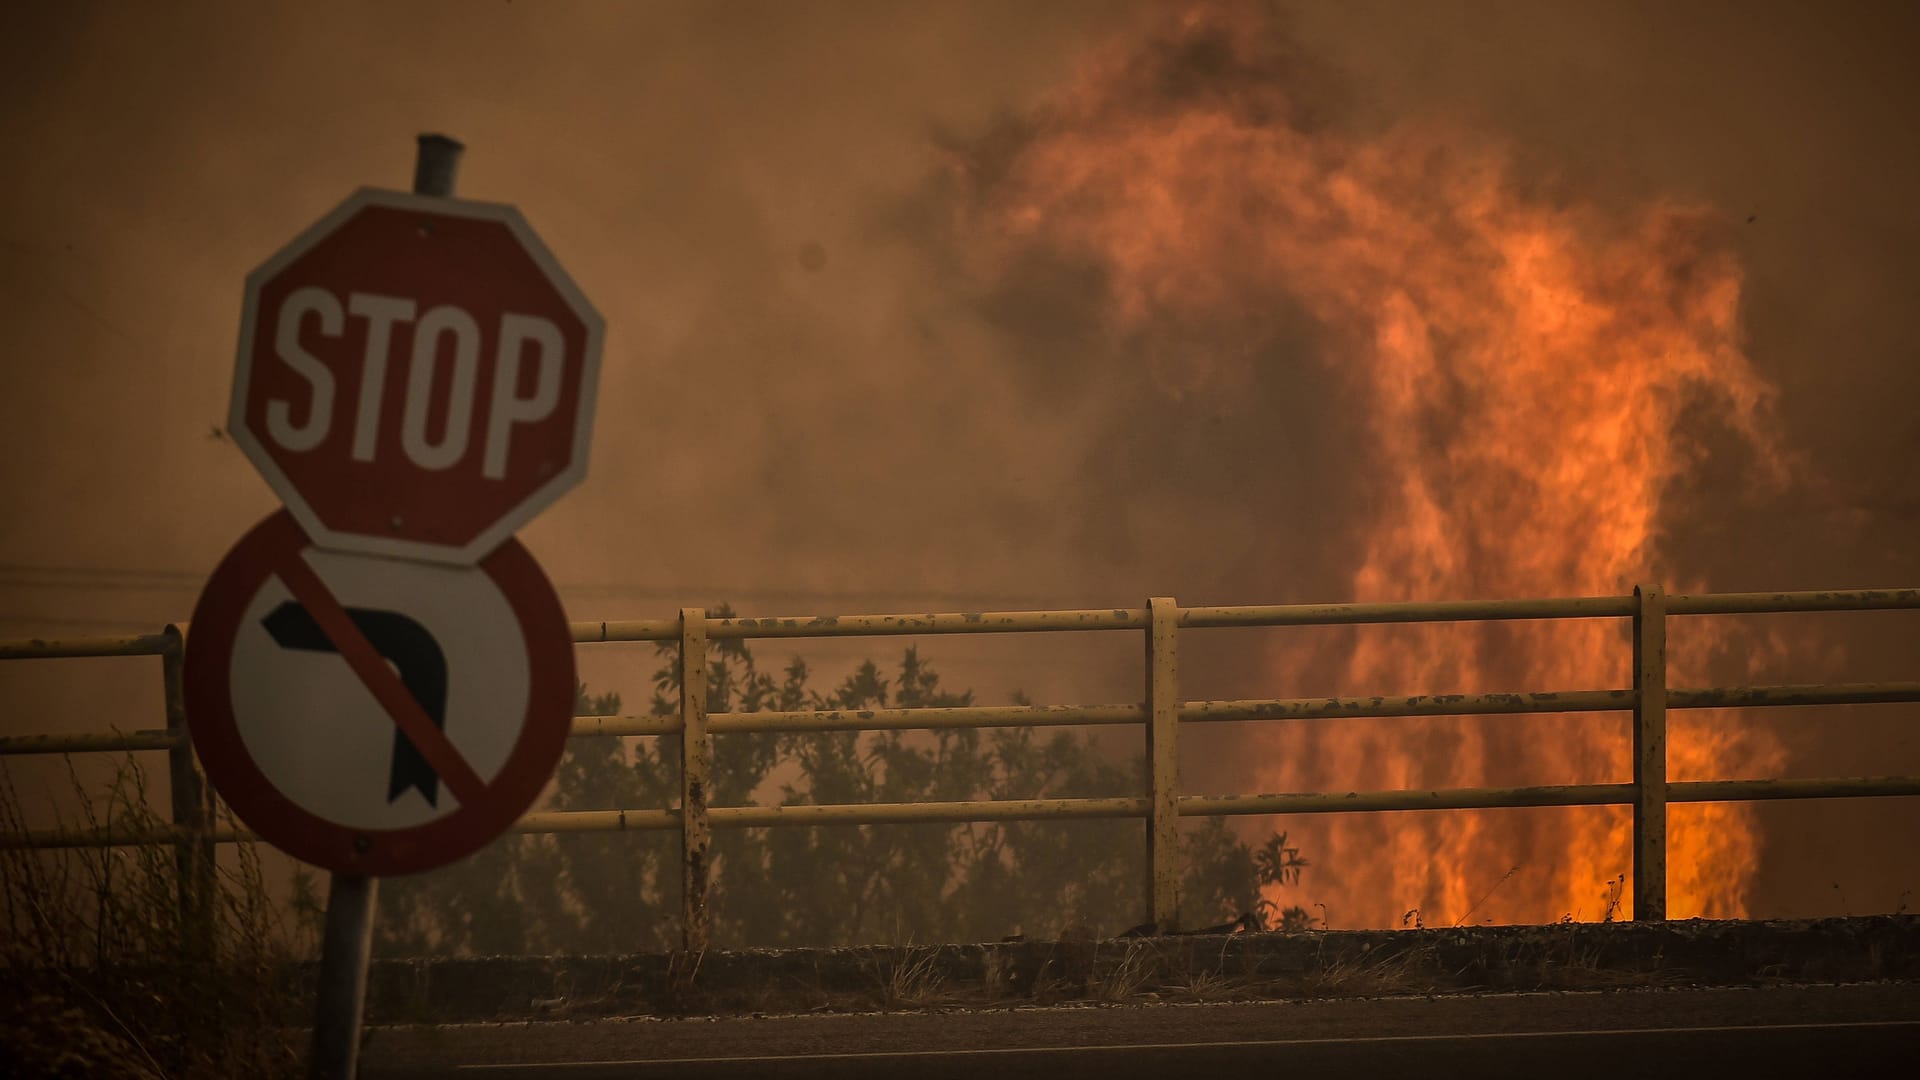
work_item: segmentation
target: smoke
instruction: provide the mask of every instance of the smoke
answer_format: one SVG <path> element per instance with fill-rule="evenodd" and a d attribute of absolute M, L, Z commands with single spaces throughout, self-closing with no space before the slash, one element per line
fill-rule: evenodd
<path fill-rule="evenodd" d="M 1913 355 L 1901 314 L 1920 267 L 1920 214 L 1905 193 L 1920 158 L 1895 9 L 1826 16 L 1789 9 L 1356 4 L 1242 9 L 1267 28 L 1239 68 L 1169 65 L 1153 51 L 1164 8 L 1013 4 L 801 6 L 332 5 L 311 9 L 16 7 L 0 40 L 0 119 L 15 165 L 0 176 L 0 277 L 12 314 L 0 327 L 0 563 L 177 571 L 159 590 L 34 585 L 0 593 L 11 634 L 74 619 L 143 627 L 187 613 L 193 580 L 276 501 L 221 437 L 243 274 L 357 185 L 405 186 L 414 132 L 443 129 L 470 143 L 461 194 L 517 203 L 609 319 L 609 337 L 590 480 L 525 532 L 578 617 L 649 615 L 726 599 L 756 612 L 1136 604 L 1149 594 L 1202 603 L 1343 599 L 1365 557 L 1360 531 L 1389 483 L 1353 445 L 1371 391 L 1320 361 L 1337 339 L 1309 297 L 1280 289 L 1238 321 L 1155 317 L 1150 333 L 1116 332 L 1116 279 L 1094 261 L 980 232 L 982 200 L 1056 120 L 1059 96 L 1096 53 L 1145 74 L 1112 111 L 1164 110 L 1234 86 L 1292 130 L 1361 140 L 1421 115 L 1505 144 L 1527 199 L 1627 218 L 1655 200 L 1718 208 L 1732 234 L 1714 242 L 1741 267 L 1746 356 L 1778 396 L 1764 435 L 1803 462 L 1788 490 L 1748 490 L 1754 442 L 1713 405 L 1695 406 L 1698 458 L 1668 484 L 1661 544 L 1672 579 L 1726 589 L 1885 584 L 1914 580 Z M 1917 873 L 1877 845 L 1920 840 L 1902 803 L 1765 811 L 1756 910 L 1831 910 L 1830 881 L 1845 876 L 1854 906 L 1890 908 Z M 1137 642 L 1012 648 L 945 640 L 931 651 L 950 683 L 1059 702 L 1136 696 Z M 1798 620 L 1754 651 L 1754 678 L 1909 677 L 1903 633 Z M 1191 635 L 1185 677 L 1191 698 L 1329 692 L 1341 671 L 1274 676 L 1269 636 Z M 1776 724 L 1797 772 L 1886 773 L 1917 768 L 1895 722 L 1866 718 L 1835 729 Z M 1250 790 L 1258 775 L 1237 732 L 1206 731 L 1190 743 L 1189 791 Z M 646 660 L 586 658 L 588 680 L 640 696 Z M 47 716 L 64 691 L 8 683 L 12 716 Z"/>
<path fill-rule="evenodd" d="M 1897 406 L 1918 389 L 1905 300 L 1920 277 L 1920 206 L 1899 188 L 1920 166 L 1920 146 L 1911 137 L 1920 100 L 1895 41 L 1915 31 L 1915 13 L 1900 5 L 1866 5 L 1835 15 L 1790 7 L 1708 3 L 1681 7 L 1518 5 L 1492 13 L 1473 5 L 1299 7 L 1295 25 L 1365 89 L 1361 104 L 1374 123 L 1432 108 L 1507 140 L 1525 177 L 1608 208 L 1671 198 L 1717 208 L 1732 224 L 1731 249 L 1742 271 L 1744 349 L 1759 376 L 1777 391 L 1768 434 L 1798 465 L 1789 486 L 1755 491 L 1751 466 L 1713 409 L 1693 409 L 1683 423 L 1705 450 L 1668 489 L 1662 546 L 1673 576 L 1725 590 L 1879 585 L 1913 579 L 1914 447 L 1920 427 Z M 1763 838 L 1749 908 L 1755 914 L 1886 911 L 1910 902 L 1920 871 L 1911 853 L 1920 834 L 1910 799 L 1758 805 L 1754 819 Z M 1720 620 L 1755 644 L 1717 674 L 1760 683 L 1901 678 L 1911 662 L 1912 617 L 1887 615 Z M 1791 710 L 1734 719 L 1785 747 L 1789 775 L 1910 774 L 1920 752 L 1910 708 Z M 1676 620 L 1675 647 L 1696 647 L 1709 620 Z M 1676 730 L 1723 720 L 1697 714 L 1675 714 Z"/>
<path fill-rule="evenodd" d="M 1791 439 L 1810 419 L 1749 349 L 1740 206 L 1701 183 L 1630 177 L 1556 145 L 1596 107 L 1584 100 L 1559 111 L 1560 138 L 1523 142 L 1529 123 L 1482 129 L 1459 99 L 1386 107 L 1362 99 L 1267 9 L 1211 5 L 1171 14 L 1141 39 L 1100 49 L 1043 102 L 949 148 L 954 161 L 935 203 L 954 207 L 955 293 L 968 290 L 1029 394 L 1106 417 L 1088 431 L 1083 479 L 1063 506 L 1089 525 L 1077 548 L 1099 559 L 1159 567 L 1181 594 L 1373 599 L 1618 592 L 1649 579 L 1685 590 L 1749 587 L 1749 536 L 1778 537 L 1772 567 L 1790 545 L 1849 572 L 1867 513 L 1835 496 L 1858 470 Z M 1322 819 L 1288 826 L 1328 849 L 1324 896 L 1369 925 L 1413 905 L 1447 918 L 1599 917 L 1627 860 L 1624 814 L 1594 811 Z M 1615 721 L 1350 723 L 1318 735 L 1274 731 L 1220 740 L 1186 776 L 1228 790 L 1596 782 L 1626 779 L 1625 732 Z M 1342 635 L 1318 646 L 1220 648 L 1201 678 L 1232 693 L 1358 693 L 1623 685 L 1624 642 L 1600 627 Z M 1765 914 L 1805 903 L 1805 861 L 1844 816 L 1720 804 L 1675 809 L 1672 903 L 1679 914 Z M 1876 668 L 1884 641 L 1800 620 L 1676 624 L 1674 677 L 1683 684 L 1857 677 Z M 1674 719 L 1674 778 L 1860 772 L 1807 733 L 1807 717 L 1691 714 Z M 1863 737 L 1900 747 L 1896 715 L 1849 718 Z M 1887 897 L 1918 868 L 1904 865 L 1879 878 Z M 1856 821 L 1889 812 L 1856 805 Z"/>

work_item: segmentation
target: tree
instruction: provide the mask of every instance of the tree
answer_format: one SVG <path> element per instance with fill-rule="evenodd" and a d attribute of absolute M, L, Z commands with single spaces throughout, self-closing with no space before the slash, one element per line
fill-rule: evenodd
<path fill-rule="evenodd" d="M 549 835 L 508 835 L 456 864 L 430 872 L 382 879 L 374 948 L 386 956 L 455 953 L 484 955 L 585 953 L 668 948 L 676 938 L 672 925 L 650 926 L 640 917 L 660 909 L 677 910 L 677 895 L 666 905 L 654 892 L 662 880 L 677 892 L 671 834 L 640 832 Z M 556 810 L 667 805 L 631 764 L 619 737 L 571 738 L 557 769 L 552 805 Z M 582 685 L 576 694 L 575 715 L 605 715 L 619 712 L 619 694 L 591 696 Z"/>
<path fill-rule="evenodd" d="M 1110 934 L 1139 921 L 1145 850 L 1137 819 L 719 829 L 711 848 L 713 944 L 724 947 L 992 940 L 1008 935 Z M 452 868 L 383 882 L 378 947 L 383 953 L 580 953 L 661 950 L 678 945 L 678 839 L 671 832 L 637 832 L 508 837 Z M 714 739 L 709 805 L 911 802 L 1126 795 L 1144 790 L 1142 764 L 1118 764 L 1091 739 L 1071 732 L 1007 728 L 911 732 L 729 733 Z M 909 646 L 891 676 L 869 659 L 827 693 L 815 689 L 809 667 L 797 656 L 776 675 L 762 671 L 744 639 L 714 641 L 707 670 L 709 709 L 717 713 L 971 705 L 972 692 L 942 690 L 938 674 Z M 1299 928 L 1309 923 L 1304 909 L 1275 910 L 1261 889 L 1296 884 L 1305 862 L 1280 833 L 1256 850 L 1241 840 L 1217 817 L 1185 831 L 1184 914 L 1193 925 L 1255 912 L 1280 927 Z M 654 808 L 678 802 L 679 735 L 634 741 L 609 736 L 572 739 L 558 769 L 553 809 Z M 679 695 L 677 643 L 662 643 L 649 707 L 654 716 L 676 715 Z M 612 715 L 621 708 L 618 694 L 590 697 L 582 686 L 575 712 Z"/>

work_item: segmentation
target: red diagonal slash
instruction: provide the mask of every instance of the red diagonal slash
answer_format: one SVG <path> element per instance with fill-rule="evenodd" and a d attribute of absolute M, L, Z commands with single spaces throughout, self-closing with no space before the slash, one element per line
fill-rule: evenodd
<path fill-rule="evenodd" d="M 478 806 L 484 798 L 487 785 L 429 717 L 351 619 L 343 607 L 297 549 L 276 557 L 274 572 L 314 620 L 399 729 L 405 734 L 464 807 Z"/>

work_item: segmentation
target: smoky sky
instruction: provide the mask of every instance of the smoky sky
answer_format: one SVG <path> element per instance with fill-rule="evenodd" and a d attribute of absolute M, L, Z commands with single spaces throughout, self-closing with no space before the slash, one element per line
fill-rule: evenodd
<path fill-rule="evenodd" d="M 124 631 L 186 616 L 198 576 L 277 501 L 222 433 L 244 274 L 359 185 L 405 187 L 416 132 L 447 131 L 468 143 L 460 194 L 517 204 L 607 318 L 608 334 L 589 480 L 523 532 L 578 617 L 652 617 L 725 600 L 761 612 L 1132 605 L 1159 594 L 1198 604 L 1343 600 L 1356 514 L 1372 482 L 1347 436 L 1361 402 L 1309 357 L 1320 331 L 1283 296 L 1251 336 L 1204 325 L 1170 328 L 1148 347 L 1102 335 L 1106 289 L 1096 268 L 1036 255 L 987 280 L 970 269 L 958 221 L 1093 46 L 1151 31 L 1167 9 L 1112 3 L 518 4 L 14 4 L 0 19 L 0 290 L 0 633 Z M 1908 6 L 1395 3 L 1273 5 L 1273 63 L 1308 122 L 1360 131 L 1427 114 L 1472 126 L 1508 144 L 1538 196 L 1621 208 L 1667 198 L 1717 208 L 1746 272 L 1747 351 L 1778 394 L 1779 441 L 1802 462 L 1786 488 L 1759 491 L 1735 453 L 1707 453 L 1671 501 L 1664 546 L 1672 572 L 1726 590 L 1900 585 L 1920 581 L 1914 290 L 1920 279 L 1920 78 L 1905 54 L 1920 23 Z M 1869 881 L 1867 831 L 1920 841 L 1906 802 L 1767 810 L 1775 903 L 1815 910 L 1835 874 Z M 1126 699 L 1139 662 L 1133 643 L 1062 665 L 938 644 L 962 681 L 996 701 L 1018 685 L 1046 700 Z M 1774 681 L 1913 677 L 1912 622 L 1889 618 L 1844 629 L 1803 619 L 1808 648 L 1767 668 Z M 1910 725 L 1879 714 L 1785 733 L 1806 773 L 1857 775 L 1920 767 Z M 1234 348 L 1253 338 L 1253 383 L 1232 401 L 1172 393 L 1152 376 L 1153 350 Z M 1193 650 L 1191 697 L 1285 694 L 1212 639 Z M 47 706 L 71 691 L 3 672 L 0 699 Z M 1244 776 L 1217 745 L 1187 781 L 1225 791 Z M 1911 862 L 1860 887 L 1887 907 Z M 163 574 L 129 589 L 125 570 Z"/>

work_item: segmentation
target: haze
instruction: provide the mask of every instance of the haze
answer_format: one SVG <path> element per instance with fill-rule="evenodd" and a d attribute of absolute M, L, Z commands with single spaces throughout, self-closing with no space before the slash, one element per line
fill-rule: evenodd
<path fill-rule="evenodd" d="M 126 633 L 185 618 L 206 571 L 276 500 L 223 433 L 243 276 L 356 186 L 406 187 L 416 132 L 442 130 L 467 142 L 460 194 L 519 206 L 607 318 L 608 334 L 589 479 L 522 534 L 578 618 L 656 617 L 723 601 L 754 614 L 1130 605 L 1164 594 L 1190 604 L 1345 600 L 1370 484 L 1345 400 L 1308 367 L 1267 368 L 1254 395 L 1208 394 L 1158 376 L 1147 354 L 1096 337 L 1109 301 L 1098 283 L 1034 263 L 983 271 L 963 173 L 1035 129 L 1093 50 L 1155 32 L 1165 9 L 1109 4 L 521 4 L 12 5 L 0 37 L 0 118 L 9 165 L 0 175 L 0 634 Z M 1911 7 L 1852 5 L 1833 15 L 1780 4 L 1320 4 L 1251 9 L 1288 43 L 1322 123 L 1359 135 L 1430 116 L 1502 143 L 1541 199 L 1579 199 L 1620 213 L 1657 200 L 1712 209 L 1742 270 L 1746 356 L 1777 393 L 1767 432 L 1796 465 L 1782 485 L 1757 483 L 1749 459 L 1712 438 L 1667 496 L 1655 572 L 1720 591 L 1920 584 L 1913 288 L 1920 282 L 1920 80 L 1907 55 L 1919 26 Z M 1764 807 L 1752 915 L 1892 911 L 1920 886 L 1920 818 L 1909 799 Z M 1018 688 L 1048 703 L 1137 698 L 1138 641 L 1046 646 L 938 641 L 925 646 L 948 680 L 996 703 Z M 153 726 L 158 684 L 142 667 L 0 672 L 6 733 Z M 1750 666 L 1766 682 L 1915 678 L 1910 618 L 1836 616 L 1775 621 L 1786 647 Z M 1907 707 L 1767 719 L 1795 776 L 1913 773 L 1920 757 Z M 1187 697 L 1283 695 L 1260 643 L 1202 640 L 1194 646 Z M 1183 782 L 1192 791 L 1245 791 L 1255 774 L 1235 736 L 1210 734 L 1194 748 Z M 643 698 L 648 656 L 583 660 L 589 684 Z M 1352 685 L 1324 692 L 1416 692 L 1450 687 Z M 1312 326 L 1268 337 L 1311 344 Z M 859 651 L 821 649 L 827 668 Z"/>

